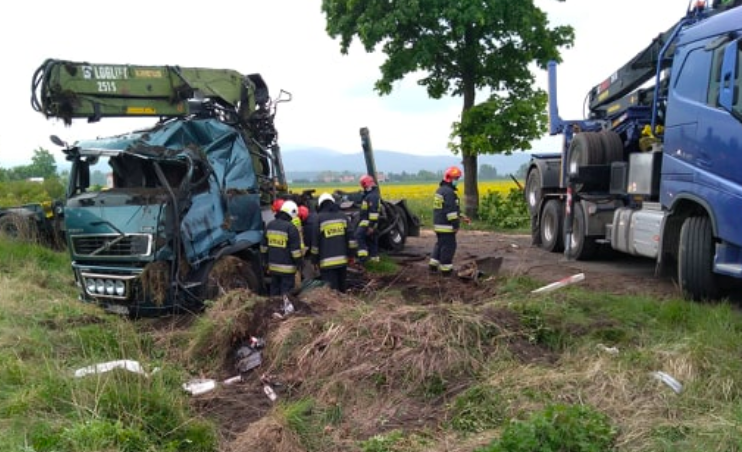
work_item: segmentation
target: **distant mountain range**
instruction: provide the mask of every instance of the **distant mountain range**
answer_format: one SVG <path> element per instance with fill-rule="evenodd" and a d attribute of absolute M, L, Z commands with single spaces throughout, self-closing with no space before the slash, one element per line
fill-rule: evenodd
<path fill-rule="evenodd" d="M 320 172 L 324 171 L 360 173 L 366 172 L 364 156 L 362 152 L 347 154 L 324 148 L 293 148 L 282 150 L 284 169 L 289 178 L 310 178 Z M 387 173 L 400 173 L 405 172 L 415 174 L 422 170 L 434 172 L 441 171 L 452 165 L 461 165 L 461 157 L 452 155 L 435 155 L 431 156 L 417 155 L 381 150 L 374 150 L 374 157 L 377 171 Z M 505 176 L 511 173 L 515 174 L 521 166 L 529 161 L 530 153 L 518 152 L 510 155 L 481 155 L 478 160 L 479 165 L 488 164 L 496 168 L 498 174 Z"/>

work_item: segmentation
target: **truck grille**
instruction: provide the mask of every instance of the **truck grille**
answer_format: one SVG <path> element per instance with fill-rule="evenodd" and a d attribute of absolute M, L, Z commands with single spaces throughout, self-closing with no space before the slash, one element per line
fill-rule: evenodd
<path fill-rule="evenodd" d="M 80 256 L 111 257 L 134 256 L 148 256 L 152 251 L 152 236 L 147 234 L 127 234 L 123 238 L 117 234 L 103 234 L 101 235 L 78 235 L 72 237 L 73 251 L 75 255 Z"/>

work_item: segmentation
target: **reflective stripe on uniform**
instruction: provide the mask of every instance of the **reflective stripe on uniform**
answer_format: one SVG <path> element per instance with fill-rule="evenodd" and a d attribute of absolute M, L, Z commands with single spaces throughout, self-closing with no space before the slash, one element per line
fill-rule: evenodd
<path fill-rule="evenodd" d="M 283 264 L 269 263 L 269 271 L 273 272 L 285 274 L 292 274 L 296 272 L 297 268 L 293 265 L 287 265 Z"/>
<path fill-rule="evenodd" d="M 453 270 L 453 264 L 440 264 L 440 266 L 439 267 L 442 272 L 449 272 Z"/>
<path fill-rule="evenodd" d="M 368 227 L 370 223 L 369 220 L 364 220 L 366 219 L 359 221 L 359 227 Z"/>
<path fill-rule="evenodd" d="M 435 224 L 433 228 L 435 232 L 446 233 L 453 233 L 454 231 L 453 225 L 447 224 L 449 225 L 445 225 Z"/>
<path fill-rule="evenodd" d="M 459 218 L 458 212 L 454 212 L 456 211 L 446 214 L 448 215 L 446 216 L 449 221 L 454 221 Z"/>
<path fill-rule="evenodd" d="M 322 268 L 341 265 L 347 265 L 348 261 L 347 256 L 337 256 L 335 257 L 330 257 L 320 260 L 319 266 Z"/>

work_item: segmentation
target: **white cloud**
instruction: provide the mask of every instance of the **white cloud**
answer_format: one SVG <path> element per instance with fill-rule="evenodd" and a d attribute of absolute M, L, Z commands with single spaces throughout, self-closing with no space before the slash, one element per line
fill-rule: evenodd
<path fill-rule="evenodd" d="M 37 67 L 47 58 L 114 64 L 172 65 L 234 69 L 244 73 L 261 72 L 275 97 L 281 88 L 293 93 L 293 102 L 279 105 L 277 124 L 282 145 L 332 148 L 342 152 L 360 151 L 359 128 L 369 127 L 375 148 L 420 154 L 446 154 L 450 124 L 459 118 L 459 99 L 430 100 L 412 77 L 398 84 L 390 96 L 379 97 L 372 89 L 384 55 L 366 53 L 359 44 L 351 47 L 349 55 L 341 55 L 339 43 L 326 35 L 320 0 L 212 1 L 198 3 L 132 0 L 123 5 L 89 0 L 52 1 L 40 0 L 33 2 L 4 2 L 0 8 L 6 26 L 0 29 L 0 57 L 4 63 L 0 78 L 4 101 L 0 113 L 0 166 L 7 167 L 28 163 L 35 149 L 42 147 L 53 152 L 59 163 L 64 157 L 47 137 L 55 133 L 67 141 L 121 133 L 152 123 L 147 118 L 104 120 L 94 125 L 79 121 L 66 128 L 57 120 L 48 120 L 30 108 L 31 78 Z M 588 90 L 621 66 L 685 13 L 687 1 L 605 0 L 536 0 L 555 24 L 568 23 L 576 27 L 576 46 L 564 53 L 564 62 L 559 68 L 560 110 L 563 119 L 582 118 L 582 101 Z M 536 151 L 558 150 L 548 139 L 539 141 Z M 547 74 L 538 74 L 538 83 L 545 88 Z"/>

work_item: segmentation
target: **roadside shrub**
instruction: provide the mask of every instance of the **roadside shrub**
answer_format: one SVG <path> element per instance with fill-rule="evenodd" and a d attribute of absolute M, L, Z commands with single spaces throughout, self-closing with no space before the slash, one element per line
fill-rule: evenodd
<path fill-rule="evenodd" d="M 500 439 L 482 448 L 476 449 L 476 452 L 604 452 L 616 451 L 615 440 L 618 433 L 611 425 L 607 416 L 587 406 L 554 404 L 547 406 L 544 410 L 532 414 L 527 421 L 512 420 L 506 427 Z"/>
<path fill-rule="evenodd" d="M 530 219 L 522 189 L 513 188 L 506 194 L 498 192 L 490 191 L 480 200 L 479 213 L 480 220 L 488 225 L 497 229 L 515 229 L 528 228 L 530 224 Z"/>

